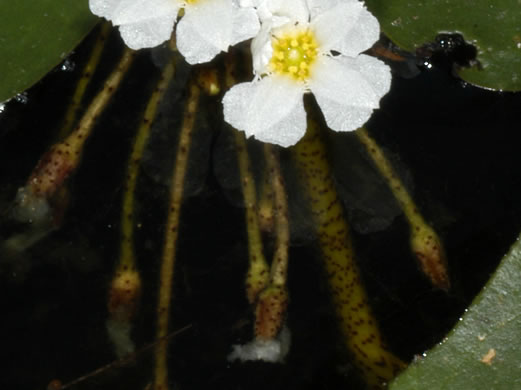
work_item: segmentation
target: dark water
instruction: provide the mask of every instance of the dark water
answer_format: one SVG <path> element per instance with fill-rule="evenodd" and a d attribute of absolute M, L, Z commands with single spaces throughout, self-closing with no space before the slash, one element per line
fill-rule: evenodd
<path fill-rule="evenodd" d="M 447 251 L 453 288 L 448 294 L 432 288 L 419 271 L 408 249 L 408 224 L 354 134 L 326 134 L 335 175 L 353 231 L 360 266 L 372 304 L 391 348 L 407 361 L 439 342 L 479 291 L 521 229 L 521 133 L 519 129 L 521 95 L 481 90 L 458 81 L 446 64 L 423 72 L 411 79 L 394 77 L 392 89 L 368 124 L 369 131 L 387 153 L 426 218 L 441 235 Z M 230 136 L 222 129 L 218 100 L 205 99 L 199 116 L 190 163 L 180 231 L 171 329 L 191 324 L 190 329 L 172 339 L 169 359 L 172 382 L 180 389 L 332 389 L 360 387 L 337 333 L 333 311 L 300 189 L 293 176 L 288 152 L 282 154 L 291 208 L 293 244 L 290 255 L 288 326 L 292 333 L 292 348 L 285 364 L 251 363 L 231 364 L 226 361 L 231 345 L 249 340 L 252 317 L 242 288 L 247 256 L 244 216 Z M 107 290 L 118 251 L 120 207 L 125 167 L 134 132 L 158 74 L 161 51 L 141 53 L 85 148 L 81 166 L 69 183 L 71 195 L 63 225 L 20 253 L 1 253 L 0 280 L 2 388 L 43 390 L 53 378 L 68 382 L 116 359 L 105 331 Z M 93 41 L 91 37 L 68 59 L 76 64 L 73 71 L 55 71 L 27 93 L 28 103 L 9 102 L 0 115 L 0 206 L 1 213 L 0 237 L 4 240 L 28 228 L 8 221 L 8 209 L 18 187 L 22 186 L 42 153 L 52 144 L 72 90 Z M 136 234 L 136 253 L 144 281 L 142 302 L 133 333 L 137 348 L 153 341 L 157 282 L 169 181 L 188 69 L 181 65 L 174 84 L 164 98 L 138 183 L 138 220 L 143 226 Z M 124 367 L 114 367 L 73 387 L 79 389 L 143 389 L 151 378 L 153 358 L 148 349 Z M 87 102 L 112 67 L 121 47 L 115 34 L 87 95 Z M 260 147 L 255 141 L 249 141 L 253 152 Z"/>

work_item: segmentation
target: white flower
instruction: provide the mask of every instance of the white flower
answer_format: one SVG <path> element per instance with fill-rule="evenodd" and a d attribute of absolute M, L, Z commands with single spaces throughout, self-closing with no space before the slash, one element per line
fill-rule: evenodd
<path fill-rule="evenodd" d="M 242 41 L 253 37 L 259 31 L 259 22 L 255 10 L 251 7 L 240 7 L 237 0 L 89 0 L 89 5 L 92 12 L 109 20 L 119 27 L 121 35 L 127 46 L 135 50 L 145 48 L 157 46 L 170 38 L 180 9 L 184 8 L 184 15 L 177 25 L 176 34 L 177 47 L 180 52 L 190 64 L 202 63 L 209 61 L 221 51 L 227 51 L 228 47 Z"/>
<path fill-rule="evenodd" d="M 282 26 L 275 26 L 268 18 L 263 20 L 261 31 L 252 44 L 255 78 L 252 82 L 238 84 L 229 90 L 223 98 L 225 120 L 237 129 L 245 131 L 247 137 L 253 136 L 259 140 L 284 146 L 292 146 L 305 134 L 306 118 L 303 102 L 303 94 L 310 91 L 314 94 L 329 127 L 337 131 L 352 131 L 363 125 L 379 105 L 379 100 L 390 88 L 391 76 L 389 68 L 379 60 L 359 53 L 369 48 L 379 37 L 379 23 L 358 0 L 307 0 L 308 11 L 305 17 L 298 16 Z M 277 3 L 277 0 L 253 0 L 260 9 L 260 3 Z M 286 5 L 293 4 L 299 7 L 304 0 L 287 0 Z"/>

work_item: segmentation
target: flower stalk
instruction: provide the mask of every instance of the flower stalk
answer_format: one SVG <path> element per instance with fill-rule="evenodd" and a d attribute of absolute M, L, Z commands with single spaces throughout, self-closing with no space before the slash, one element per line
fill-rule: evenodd
<path fill-rule="evenodd" d="M 118 259 L 109 291 L 108 305 L 109 315 L 107 322 L 110 337 L 117 332 L 117 336 L 111 338 L 118 356 L 121 357 L 134 351 L 133 345 L 130 339 L 131 324 L 136 312 L 141 293 L 141 277 L 137 268 L 134 249 L 135 209 L 135 191 L 143 154 L 149 138 L 151 126 L 155 118 L 158 106 L 167 88 L 175 73 L 175 58 L 165 66 L 165 67 L 145 109 L 144 115 L 135 138 L 127 166 L 127 171 L 122 204 L 120 250 Z M 122 344 L 121 340 L 126 340 Z"/>
<path fill-rule="evenodd" d="M 386 181 L 393 194 L 404 213 L 410 227 L 410 247 L 422 271 L 429 279 L 434 286 L 446 291 L 450 288 L 450 281 L 449 277 L 446 257 L 442 241 L 435 231 L 424 219 L 414 201 L 397 175 L 381 149 L 375 141 L 371 138 L 366 129 L 362 127 L 356 133 L 359 140 L 365 147 L 377 168 Z"/>
<path fill-rule="evenodd" d="M 255 184 L 246 145 L 246 141 L 244 135 L 235 131 L 235 142 L 241 181 L 241 185 L 245 206 L 247 235 L 248 239 L 249 267 L 247 272 L 245 285 L 247 298 L 250 304 L 255 304 L 261 291 L 265 289 L 269 281 L 269 267 L 265 258 L 261 233 L 257 211 L 257 198 Z"/>
<path fill-rule="evenodd" d="M 275 246 L 270 271 L 269 283 L 265 289 L 259 294 L 255 312 L 255 338 L 263 340 L 271 340 L 276 338 L 282 327 L 286 312 L 288 301 L 287 279 L 288 259 L 288 252 L 290 236 L 288 216 L 288 209 L 286 193 L 282 175 L 280 169 L 280 164 L 278 152 L 273 145 L 264 144 L 264 154 L 266 162 L 266 169 L 271 179 L 273 193 L 275 226 Z"/>
<path fill-rule="evenodd" d="M 356 262 L 348 224 L 344 216 L 344 211 L 334 185 L 330 168 L 327 161 L 326 149 L 319 135 L 319 126 L 315 120 L 308 115 L 308 127 L 307 134 L 292 150 L 302 183 L 308 195 L 311 212 L 316 224 L 316 231 L 337 314 L 340 320 L 340 327 L 347 347 L 354 359 L 356 365 L 370 387 L 375 388 L 383 388 L 384 384 L 393 378 L 405 365 L 402 361 L 389 351 L 383 339 L 369 304 Z"/>
<path fill-rule="evenodd" d="M 99 63 L 108 36 L 112 27 L 110 23 L 106 22 L 102 22 L 95 42 L 87 62 L 83 68 L 78 82 L 72 97 L 59 133 L 59 139 L 64 138 L 69 134 L 72 125 L 76 119 L 82 100 L 86 90 Z"/>
<path fill-rule="evenodd" d="M 270 176 L 265 171 L 261 182 L 261 186 L 258 204 L 258 210 L 257 210 L 260 227 L 262 232 L 269 233 L 273 232 L 274 228 L 274 213 L 275 213 L 274 209 L 273 190 Z"/>
<path fill-rule="evenodd" d="M 113 72 L 110 75 L 106 81 L 103 88 L 94 99 L 72 133 L 62 141 L 52 146 L 42 157 L 33 171 L 26 185 L 26 191 L 32 196 L 50 199 L 60 189 L 65 181 L 77 167 L 80 161 L 83 148 L 85 142 L 91 134 L 97 119 L 107 105 L 110 99 L 114 94 L 121 81 L 128 70 L 135 56 L 135 52 L 125 48 L 123 56 Z"/>
<path fill-rule="evenodd" d="M 53 145 L 44 153 L 31 173 L 25 185 L 18 190 L 10 216 L 17 221 L 30 224 L 29 232 L 15 235 L 6 240 L 5 246 L 11 250 L 22 251 L 44 237 L 51 231 L 60 226 L 68 204 L 68 190 L 64 183 L 79 165 L 83 148 L 94 127 L 96 120 L 107 105 L 133 61 L 135 55 L 133 51 L 125 49 L 123 56 L 116 67 L 106 80 L 103 89 L 96 95 L 76 127 L 64 140 Z"/>
<path fill-rule="evenodd" d="M 157 313 L 157 327 L 156 336 L 159 341 L 155 349 L 154 390 L 165 390 L 169 389 L 168 382 L 167 351 L 168 344 L 166 337 L 168 333 L 174 271 L 178 234 L 179 223 L 182 204 L 184 184 L 192 135 L 195 123 L 197 110 L 199 105 L 200 89 L 193 78 L 189 85 L 189 92 L 183 118 L 179 139 L 175 164 L 173 170 L 171 188 L 162 258 L 161 263 Z"/>

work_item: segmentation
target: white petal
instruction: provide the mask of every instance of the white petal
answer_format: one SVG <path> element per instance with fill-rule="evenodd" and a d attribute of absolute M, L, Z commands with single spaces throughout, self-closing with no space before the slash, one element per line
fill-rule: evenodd
<path fill-rule="evenodd" d="M 270 13 L 272 18 L 274 17 L 282 20 L 286 19 L 286 22 L 296 22 L 303 23 L 309 21 L 309 11 L 305 0 L 264 0 L 260 2 L 258 10 L 261 19 L 264 23 L 263 16 L 266 18 Z M 282 23 L 277 23 L 275 24 L 279 25 Z"/>
<path fill-rule="evenodd" d="M 226 121 L 239 130 L 245 131 L 247 137 L 253 136 L 260 141 L 273 143 L 282 146 L 289 146 L 294 144 L 304 135 L 306 126 L 306 117 L 302 97 L 304 90 L 302 85 L 286 77 L 272 75 L 255 82 L 237 84 L 228 91 L 223 98 L 224 116 Z"/>
<path fill-rule="evenodd" d="M 233 17 L 232 10 L 232 5 L 230 0 L 214 0 L 210 1 L 202 1 L 186 7 L 184 17 L 179 21 L 176 32 L 177 46 L 180 53 L 184 56 L 188 63 L 193 64 L 207 62 L 214 58 L 219 52 L 227 50 L 232 40 Z"/>
<path fill-rule="evenodd" d="M 260 0 L 239 0 L 239 2 L 238 2 L 240 7 L 252 7 L 257 6 Z"/>
<path fill-rule="evenodd" d="M 250 99 L 253 95 L 257 85 L 257 82 L 245 82 L 234 85 L 230 90 L 228 90 L 225 94 L 222 101 L 223 105 L 223 112 L 225 121 L 235 128 L 244 131 L 248 124 L 248 115 L 247 111 L 251 103 Z"/>
<path fill-rule="evenodd" d="M 327 11 L 332 8 L 341 3 L 359 3 L 359 0 L 307 0 L 307 3 L 311 17 L 312 19 L 319 14 Z"/>
<path fill-rule="evenodd" d="M 330 128 L 337 131 L 352 131 L 363 125 L 370 117 L 374 109 L 378 108 L 380 99 L 390 89 L 391 76 L 389 67 L 382 62 L 366 55 L 361 55 L 356 58 L 323 56 L 317 59 L 317 63 L 313 66 L 310 80 L 308 80 L 309 86 L 315 97 L 325 117 L 327 123 Z"/>
<path fill-rule="evenodd" d="M 114 25 L 120 26 L 121 35 L 128 47 L 136 50 L 143 48 L 153 47 L 158 45 L 170 38 L 180 5 L 180 0 L 90 0 L 89 6 L 94 13 L 103 16 L 112 21 Z"/>
<path fill-rule="evenodd" d="M 128 47 L 135 50 L 157 46 L 169 39 L 172 33 L 175 21 L 175 17 L 167 16 L 148 20 L 140 22 L 121 25 L 119 29 L 122 37 Z"/>
<path fill-rule="evenodd" d="M 270 22 L 265 22 L 267 23 L 263 23 L 260 31 L 257 35 L 252 41 L 251 45 L 251 49 L 253 66 L 254 73 L 258 75 L 266 73 L 268 64 L 272 56 L 273 52 L 273 48 L 271 42 L 271 31 L 272 27 Z"/>
<path fill-rule="evenodd" d="M 124 0 L 119 3 L 118 7 L 114 10 L 112 20 L 115 25 L 131 24 L 135 23 L 148 22 L 152 20 L 162 19 L 167 17 L 175 19 L 181 4 L 179 0 Z"/>
<path fill-rule="evenodd" d="M 89 0 L 89 7 L 92 13 L 98 16 L 111 20 L 114 12 L 118 7 L 120 3 L 125 0 Z"/>
<path fill-rule="evenodd" d="M 359 2 L 351 2 L 350 1 L 340 3 L 316 16 L 310 23 L 310 27 L 319 42 L 321 52 L 335 50 L 347 56 L 354 57 L 371 47 L 379 38 L 380 31 L 377 19 Z"/>
<path fill-rule="evenodd" d="M 232 10 L 233 11 L 232 18 L 232 33 L 231 42 L 229 42 L 229 46 L 232 46 L 238 43 L 243 41 L 254 37 L 258 33 L 260 29 L 260 25 L 258 17 L 255 9 L 251 8 L 241 8 L 234 4 Z"/>
<path fill-rule="evenodd" d="M 280 145 L 278 146 L 287 147 L 295 145 L 305 134 L 307 125 L 306 120 L 306 113 L 304 107 L 302 96 L 302 94 L 293 108 L 286 117 L 282 118 L 279 122 L 265 130 L 254 135 L 255 138 L 260 141 Z"/>

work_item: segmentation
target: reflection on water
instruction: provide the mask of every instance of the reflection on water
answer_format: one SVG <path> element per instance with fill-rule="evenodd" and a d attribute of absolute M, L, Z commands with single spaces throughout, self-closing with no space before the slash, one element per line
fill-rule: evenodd
<path fill-rule="evenodd" d="M 445 242 L 453 288 L 447 293 L 434 289 L 419 271 L 408 247 L 408 225 L 399 207 L 354 135 L 328 132 L 326 138 L 338 190 L 352 228 L 360 267 L 372 305 L 392 350 L 406 361 L 438 342 L 458 318 L 493 270 L 521 227 L 521 156 L 517 151 L 521 136 L 514 125 L 519 119 L 520 95 L 493 92 L 462 85 L 450 75 L 450 69 L 435 68 L 410 79 L 395 77 L 391 91 L 367 126 L 372 136 L 379 142 L 427 220 L 436 228 Z M 69 183 L 70 198 L 62 221 L 45 229 L 9 218 L 12 201 L 45 150 L 53 143 L 68 100 L 94 38 L 90 37 L 69 61 L 75 68 L 54 72 L 27 93 L 27 102 L 13 100 L 0 109 L 0 192 L 2 248 L 0 266 L 3 341 L 4 369 L 0 384 L 19 389 L 43 389 L 54 377 L 67 382 L 116 359 L 105 329 L 107 289 L 118 253 L 121 201 L 128 154 L 142 113 L 165 61 L 165 48 L 142 52 L 99 121 L 85 149 L 80 168 Z M 276 389 L 347 388 L 361 387 L 339 338 L 334 312 L 316 248 L 311 218 L 288 150 L 280 153 L 288 195 L 291 233 L 288 326 L 292 333 L 291 349 L 284 365 L 254 362 L 229 364 L 226 359 L 233 345 L 251 339 L 252 316 L 244 295 L 243 280 L 247 265 L 247 240 L 240 183 L 232 135 L 223 128 L 219 98 L 204 97 L 198 116 L 187 173 L 173 296 L 172 330 L 191 324 L 191 328 L 172 338 L 169 359 L 171 380 L 181 389 L 216 388 Z M 151 349 L 139 350 L 155 338 L 155 300 L 169 188 L 189 69 L 180 63 L 176 77 L 162 100 L 143 159 L 137 186 L 135 253 L 143 281 L 141 304 L 131 336 L 138 352 L 136 358 L 122 367 L 113 367 L 75 387 L 85 389 L 146 388 L 153 365 Z M 120 48 L 118 39 L 113 36 L 92 85 L 100 84 L 110 72 Z M 261 145 L 248 140 L 256 182 L 262 183 Z M 25 241 L 13 250 L 11 243 L 18 237 Z M 85 102 L 95 95 L 95 87 L 89 87 Z"/>

